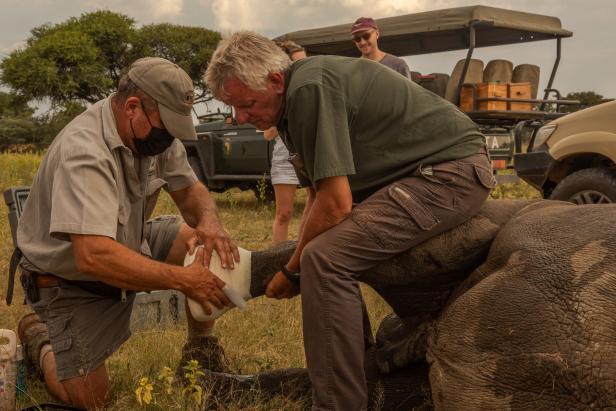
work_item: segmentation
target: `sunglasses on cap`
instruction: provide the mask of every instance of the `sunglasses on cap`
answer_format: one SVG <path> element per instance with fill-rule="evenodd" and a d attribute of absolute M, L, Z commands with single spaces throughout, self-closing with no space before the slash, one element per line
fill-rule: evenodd
<path fill-rule="evenodd" d="M 354 42 L 359 43 L 362 39 L 365 41 L 367 41 L 371 36 L 374 31 L 372 30 L 359 34 L 353 35 L 352 39 L 353 39 Z"/>

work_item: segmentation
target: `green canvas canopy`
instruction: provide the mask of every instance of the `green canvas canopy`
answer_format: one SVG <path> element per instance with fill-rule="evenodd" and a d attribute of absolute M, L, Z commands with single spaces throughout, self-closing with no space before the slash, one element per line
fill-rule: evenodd
<path fill-rule="evenodd" d="M 476 36 L 475 47 L 484 47 L 570 37 L 573 33 L 562 28 L 560 20 L 555 17 L 484 6 L 470 6 L 447 9 L 376 19 L 380 31 L 379 48 L 394 55 L 404 56 L 465 49 L 469 49 L 469 27 L 474 26 Z M 346 24 L 292 32 L 278 37 L 274 40 L 292 40 L 305 47 L 309 54 L 330 54 L 350 56 L 359 56 L 359 52 L 351 40 L 350 29 L 352 22 Z"/>

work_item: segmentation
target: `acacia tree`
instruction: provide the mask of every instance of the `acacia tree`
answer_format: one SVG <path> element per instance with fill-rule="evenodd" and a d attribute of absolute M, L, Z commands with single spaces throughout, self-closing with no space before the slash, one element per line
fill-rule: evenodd
<path fill-rule="evenodd" d="M 58 24 L 47 24 L 33 28 L 25 46 L 9 54 L 0 64 L 0 82 L 11 89 L 11 94 L 0 95 L 0 151 L 15 143 L 33 144 L 37 148 L 45 147 L 64 126 L 85 108 L 84 104 L 92 104 L 114 91 L 124 70 L 137 58 L 148 56 L 159 56 L 171 60 L 187 71 L 193 81 L 198 101 L 207 101 L 209 95 L 203 82 L 202 77 L 208 62 L 220 38 L 220 34 L 204 28 L 162 24 L 147 25 L 141 28 L 137 28 L 135 20 L 125 15 L 109 11 L 98 11 L 71 18 Z M 51 107 L 48 113 L 35 117 L 26 102 L 50 101 Z"/>
<path fill-rule="evenodd" d="M 579 110 L 599 104 L 600 104 L 614 100 L 612 99 L 604 98 L 604 96 L 600 94 L 596 93 L 592 91 L 583 91 L 579 92 L 571 92 L 566 95 L 565 99 L 570 100 L 577 100 L 580 102 L 579 106 L 564 106 L 563 111 L 567 112 L 571 112 Z"/>
<path fill-rule="evenodd" d="M 202 76 L 213 51 L 220 38 L 218 33 L 204 28 L 179 26 L 167 24 L 150 25 L 137 29 L 133 18 L 110 11 L 97 11 L 71 18 L 59 24 L 38 26 L 32 30 L 24 48 L 13 51 L 0 64 L 1 73 L 0 80 L 25 99 L 38 101 L 47 99 L 55 106 L 63 106 L 70 102 L 91 103 L 96 102 L 114 90 L 124 68 L 137 58 L 147 56 L 161 56 L 174 61 L 190 74 L 201 101 L 207 96 Z"/>
<path fill-rule="evenodd" d="M 31 140 L 35 134 L 36 124 L 36 119 L 32 117 L 34 111 L 23 98 L 14 94 L 4 92 L 0 92 L 0 150 L 6 150 L 10 145 L 32 143 Z"/>
<path fill-rule="evenodd" d="M 0 152 L 9 149 L 18 151 L 25 150 L 38 150 L 47 147 L 58 132 L 71 120 L 86 108 L 78 102 L 70 102 L 39 116 L 34 116 L 35 110 L 27 104 L 23 97 L 0 91 Z"/>
<path fill-rule="evenodd" d="M 141 52 L 147 55 L 153 55 L 163 57 L 181 66 L 189 75 L 193 81 L 195 89 L 195 103 L 207 101 L 211 98 L 203 79 L 203 75 L 210 59 L 220 39 L 219 33 L 201 28 L 168 24 L 154 24 L 142 27 L 138 33 L 142 48 Z"/>
<path fill-rule="evenodd" d="M 30 117 L 34 113 L 34 109 L 33 109 L 27 104 L 27 100 L 20 96 L 10 93 L 0 91 L 0 119 L 11 118 L 26 118 Z"/>

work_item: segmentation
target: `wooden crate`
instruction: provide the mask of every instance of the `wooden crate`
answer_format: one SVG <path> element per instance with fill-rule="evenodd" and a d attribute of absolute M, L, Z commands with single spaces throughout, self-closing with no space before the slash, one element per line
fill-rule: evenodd
<path fill-rule="evenodd" d="M 508 97 L 512 99 L 531 99 L 531 82 L 527 82 L 523 83 L 508 83 Z M 516 102 L 509 102 L 509 110 L 514 111 L 532 111 L 532 103 L 526 102 L 514 103 Z"/>
<path fill-rule="evenodd" d="M 465 112 L 471 112 L 475 110 L 473 106 L 475 98 L 484 98 L 491 97 L 521 99 L 531 99 L 531 83 L 506 83 L 502 84 L 495 82 L 488 83 L 468 84 L 463 84 L 460 93 L 460 109 Z M 480 101 L 477 105 L 477 110 L 495 110 L 528 111 L 532 110 L 532 103 L 524 102 L 517 103 L 515 102 L 493 101 Z"/>
<path fill-rule="evenodd" d="M 474 95 L 474 89 L 476 85 L 472 84 L 463 84 L 460 93 L 460 102 L 459 106 L 462 112 L 469 112 L 473 111 Z"/>
<path fill-rule="evenodd" d="M 481 83 L 477 85 L 478 93 L 477 93 L 479 98 L 487 98 L 491 97 L 502 98 L 507 98 L 508 94 L 508 88 L 507 84 L 502 84 L 495 82 L 489 82 L 487 83 Z M 507 110 L 507 102 L 501 101 L 480 101 L 478 104 L 478 110 Z"/>

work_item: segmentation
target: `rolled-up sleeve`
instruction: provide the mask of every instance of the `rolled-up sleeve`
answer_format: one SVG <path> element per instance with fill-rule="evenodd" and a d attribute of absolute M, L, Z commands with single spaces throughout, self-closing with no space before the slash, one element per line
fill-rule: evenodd
<path fill-rule="evenodd" d="M 50 235 L 61 240 L 70 241 L 70 234 L 101 235 L 115 239 L 117 230 L 119 207 L 119 198 L 114 175 L 114 165 L 108 160 L 96 155 L 96 151 L 90 150 L 84 147 L 70 147 L 63 150 L 60 163 L 54 174 L 53 185 L 51 192 L 51 204 Z"/>
<path fill-rule="evenodd" d="M 186 151 L 181 141 L 176 139 L 167 150 L 164 155 L 163 179 L 167 182 L 166 190 L 172 192 L 180 190 L 195 184 L 198 180 L 193 170 L 188 163 Z"/>

